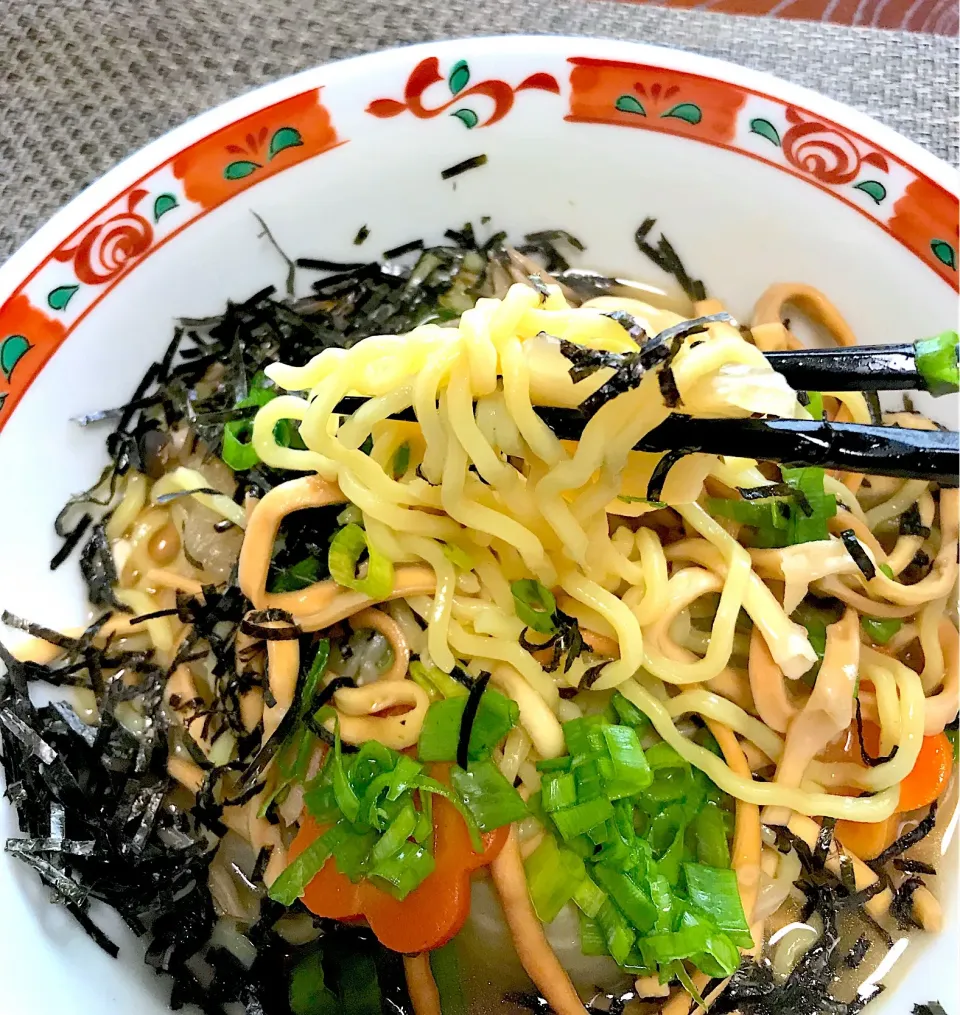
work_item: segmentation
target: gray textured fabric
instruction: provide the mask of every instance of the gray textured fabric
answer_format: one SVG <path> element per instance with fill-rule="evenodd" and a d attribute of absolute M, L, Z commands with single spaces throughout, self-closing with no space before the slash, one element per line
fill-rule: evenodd
<path fill-rule="evenodd" d="M 957 40 L 938 36 L 671 10 L 590 0 L 174 0 L 0 0 L 0 260 L 7 256 L 59 206 L 125 156 L 196 113 L 255 86 L 324 61 L 393 45 L 446 37 L 513 32 L 596 35 L 675 46 L 769 71 L 851 104 L 926 146 L 939 156 L 957 162 Z"/>

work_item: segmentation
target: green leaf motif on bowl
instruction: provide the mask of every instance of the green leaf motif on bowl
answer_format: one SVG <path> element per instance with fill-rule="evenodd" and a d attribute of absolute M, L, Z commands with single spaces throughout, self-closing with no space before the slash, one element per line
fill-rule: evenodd
<path fill-rule="evenodd" d="M 448 84 L 452 95 L 456 95 L 464 89 L 468 83 L 470 78 L 470 74 L 468 65 L 466 61 L 461 60 L 453 65 L 448 78 Z"/>
<path fill-rule="evenodd" d="M 54 310 L 59 311 L 63 311 L 74 295 L 79 290 L 79 285 L 65 285 L 57 287 L 48 294 L 47 299 L 48 305 Z"/>
<path fill-rule="evenodd" d="M 479 121 L 477 114 L 472 109 L 466 108 L 455 110 L 451 115 L 458 119 L 469 129 L 476 127 Z"/>
<path fill-rule="evenodd" d="M 755 118 L 750 121 L 750 131 L 764 138 L 778 147 L 782 146 L 780 136 L 775 126 L 768 120 L 761 118 Z"/>
<path fill-rule="evenodd" d="M 299 131 L 291 127 L 282 127 L 275 132 L 272 137 L 270 142 L 268 156 L 271 160 L 281 152 L 290 148 L 302 146 L 303 142 L 302 136 Z"/>
<path fill-rule="evenodd" d="M 930 242 L 930 247 L 935 257 L 945 265 L 953 270 L 957 270 L 957 261 L 956 252 L 953 246 L 944 240 L 935 239 Z"/>
<path fill-rule="evenodd" d="M 684 121 L 692 125 L 696 125 L 700 123 L 702 119 L 702 111 L 698 106 L 692 103 L 680 103 L 669 110 L 661 114 L 661 118 L 672 118 Z"/>
<path fill-rule="evenodd" d="M 154 202 L 153 211 L 154 221 L 158 222 L 162 216 L 178 207 L 178 203 L 174 195 L 168 193 L 164 193 L 157 196 Z"/>
<path fill-rule="evenodd" d="M 615 103 L 615 107 L 618 111 L 642 116 L 646 116 L 646 110 L 640 102 L 635 96 L 628 94 L 623 94 L 616 99 Z"/>
<path fill-rule="evenodd" d="M 856 184 L 854 188 L 863 192 L 873 199 L 875 203 L 879 205 L 887 196 L 886 188 L 879 181 L 871 180 L 865 180 Z"/>
<path fill-rule="evenodd" d="M 22 358 L 32 347 L 24 335 L 12 335 L 5 338 L 0 345 L 0 368 L 5 378 L 9 381 L 14 369 Z"/>
<path fill-rule="evenodd" d="M 257 163 L 246 160 L 238 160 L 230 163 L 224 168 L 223 173 L 224 178 L 228 180 L 238 180 L 247 177 L 262 167 Z"/>

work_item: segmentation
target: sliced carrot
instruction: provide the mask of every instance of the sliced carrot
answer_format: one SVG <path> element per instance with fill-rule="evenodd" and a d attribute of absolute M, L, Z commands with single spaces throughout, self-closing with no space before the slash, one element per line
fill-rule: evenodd
<path fill-rule="evenodd" d="M 918 757 L 911 771 L 901 783 L 898 811 L 907 812 L 929 805 L 939 798 L 948 784 L 953 766 L 953 752 L 952 745 L 944 732 L 924 737 Z"/>
<path fill-rule="evenodd" d="M 308 885 L 303 898 L 304 904 L 318 916 L 347 921 L 366 919 L 381 943 L 395 951 L 412 954 L 440 947 L 454 937 L 465 921 L 470 909 L 470 873 L 495 860 L 507 838 L 508 827 L 482 835 L 483 851 L 475 854 L 464 819 L 449 802 L 437 795 L 433 801 L 435 867 L 432 873 L 403 900 L 398 900 L 365 879 L 355 885 L 337 870 L 334 860 L 330 859 Z M 323 832 L 307 815 L 290 849 L 290 859 L 294 858 Z M 435 765 L 430 773 L 441 782 L 449 783 L 449 765 Z"/>
<path fill-rule="evenodd" d="M 842 819 L 838 821 L 835 827 L 835 836 L 844 847 L 860 859 L 869 860 L 877 856 L 893 842 L 896 838 L 900 822 L 898 814 L 894 814 L 882 821 L 872 823 L 860 822 Z"/>
<path fill-rule="evenodd" d="M 835 833 L 840 842 L 861 859 L 869 860 L 877 856 L 896 839 L 900 825 L 900 815 L 929 805 L 943 793 L 949 781 L 953 764 L 952 744 L 943 732 L 923 738 L 918 758 L 908 775 L 901 781 L 897 812 L 884 821 L 869 823 L 842 820 L 837 823 Z M 863 723 L 863 745 L 872 757 L 879 753 L 880 730 L 874 723 Z M 845 746 L 850 760 L 859 760 L 859 746 L 855 731 Z"/>

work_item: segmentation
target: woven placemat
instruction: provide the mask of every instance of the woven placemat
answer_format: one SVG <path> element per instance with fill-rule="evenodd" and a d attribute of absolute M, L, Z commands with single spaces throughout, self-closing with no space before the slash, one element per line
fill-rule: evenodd
<path fill-rule="evenodd" d="M 586 0 L 151 0 L 0 0 L 0 39 L 4 42 L 0 73 L 0 261 L 7 256 L 55 210 L 126 155 L 195 114 L 262 83 L 329 60 L 389 46 L 455 36 L 517 32 L 596 35 L 673 46 L 738 62 L 816 89 L 868 113 L 950 161 L 957 163 L 957 41 L 946 37 L 664 9 Z"/>

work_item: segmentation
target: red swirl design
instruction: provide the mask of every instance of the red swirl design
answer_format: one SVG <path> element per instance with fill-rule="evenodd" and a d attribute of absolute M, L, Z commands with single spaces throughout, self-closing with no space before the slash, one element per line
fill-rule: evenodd
<path fill-rule="evenodd" d="M 391 118 L 408 110 L 419 119 L 429 119 L 440 115 L 463 100 L 475 96 L 483 96 L 493 101 L 493 111 L 480 126 L 489 126 L 504 118 L 512 108 L 516 93 L 526 90 L 542 90 L 556 94 L 560 93 L 559 85 L 553 76 L 545 72 L 538 72 L 531 75 L 514 88 L 505 82 L 497 79 L 486 80 L 463 90 L 438 107 L 428 108 L 422 102 L 422 95 L 431 86 L 444 80 L 439 71 L 439 60 L 435 57 L 428 57 L 421 61 L 412 71 L 405 86 L 403 102 L 390 98 L 375 99 L 366 107 L 368 113 L 379 118 Z"/>
<path fill-rule="evenodd" d="M 134 211 L 135 206 L 148 192 L 142 189 L 132 191 L 128 197 L 127 210 L 92 228 L 77 245 L 60 249 L 54 256 L 62 262 L 73 260 L 76 277 L 80 282 L 95 285 L 105 283 L 119 274 L 130 264 L 149 249 L 153 241 L 153 229 L 148 220 Z"/>
<path fill-rule="evenodd" d="M 782 142 L 783 152 L 788 162 L 797 169 L 810 175 L 824 184 L 839 185 L 851 182 L 857 178 L 863 164 L 870 164 L 887 173 L 889 167 L 885 158 L 875 151 L 862 155 L 855 144 L 837 129 L 815 120 L 805 121 L 793 108 L 787 108 L 785 117 L 792 125 L 785 133 Z"/>

